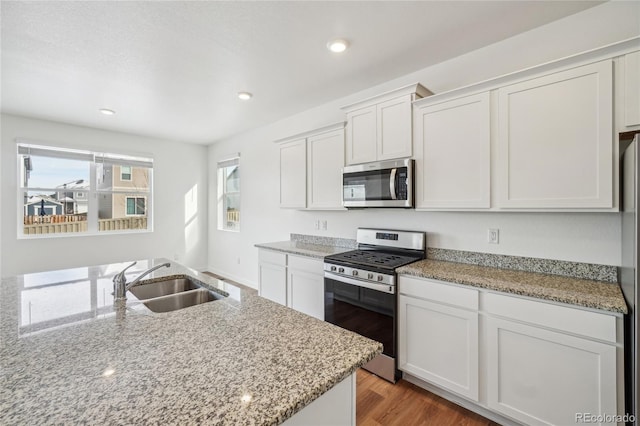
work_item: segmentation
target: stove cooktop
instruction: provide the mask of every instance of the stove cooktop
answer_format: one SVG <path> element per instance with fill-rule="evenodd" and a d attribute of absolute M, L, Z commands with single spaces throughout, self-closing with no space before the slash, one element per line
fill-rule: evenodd
<path fill-rule="evenodd" d="M 371 268 L 388 270 L 391 274 L 398 267 L 420 260 L 424 256 L 416 255 L 409 255 L 377 250 L 354 250 L 352 251 L 336 254 L 325 257 L 325 262 L 346 266 L 366 269 Z"/>

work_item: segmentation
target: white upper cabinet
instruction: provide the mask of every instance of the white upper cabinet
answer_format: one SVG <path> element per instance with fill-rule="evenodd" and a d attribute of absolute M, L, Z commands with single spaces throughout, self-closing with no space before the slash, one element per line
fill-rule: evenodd
<path fill-rule="evenodd" d="M 287 138 L 276 141 L 279 145 L 280 153 L 280 208 L 331 210 L 343 210 L 342 201 L 342 168 L 344 164 L 344 121 L 335 124 Z"/>
<path fill-rule="evenodd" d="M 490 92 L 485 92 L 446 101 L 432 101 L 429 97 L 414 103 L 414 150 L 416 181 L 416 209 L 488 209 L 490 205 L 490 146 L 491 142 L 490 121 Z"/>
<path fill-rule="evenodd" d="M 306 208 L 306 139 L 298 139 L 280 145 L 280 207 L 285 208 Z"/>
<path fill-rule="evenodd" d="M 346 141 L 346 164 L 355 164 L 375 161 L 377 157 L 376 138 L 377 133 L 376 128 L 377 107 L 375 105 L 364 108 L 348 113 L 347 114 Z"/>
<path fill-rule="evenodd" d="M 411 104 L 415 100 L 431 94 L 432 93 L 417 83 L 341 108 L 346 112 L 347 121 L 346 130 L 346 164 L 356 164 L 391 159 L 408 157 L 412 156 L 412 127 Z"/>
<path fill-rule="evenodd" d="M 640 50 L 626 55 L 624 59 L 624 76 L 625 106 L 624 123 L 626 127 L 636 126 L 640 126 Z"/>
<path fill-rule="evenodd" d="M 308 169 L 307 208 L 312 209 L 342 209 L 342 169 L 344 165 L 344 128 L 324 133 L 316 136 L 312 136 L 307 139 Z"/>
<path fill-rule="evenodd" d="M 555 73 L 498 88 L 497 189 L 497 204 L 500 209 L 598 209 L 613 208 L 613 86 L 612 59 Z"/>

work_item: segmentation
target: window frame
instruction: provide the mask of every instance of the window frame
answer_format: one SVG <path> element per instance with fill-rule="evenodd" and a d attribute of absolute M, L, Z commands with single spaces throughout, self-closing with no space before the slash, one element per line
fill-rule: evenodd
<path fill-rule="evenodd" d="M 234 232 L 241 232 L 241 216 L 239 217 L 235 227 L 227 227 L 226 198 L 229 194 L 237 195 L 239 207 L 237 212 L 241 213 L 241 179 L 238 175 L 238 187 L 237 191 L 228 191 L 224 179 L 225 169 L 235 166 L 240 173 L 240 154 L 238 153 L 227 157 L 223 160 L 217 162 L 217 169 L 216 174 L 218 183 L 217 188 L 217 214 L 218 218 L 217 223 L 217 228 L 219 231 Z"/>
<path fill-rule="evenodd" d="M 134 179 L 132 179 L 133 171 L 131 166 L 127 166 L 121 165 L 119 166 L 120 170 L 120 181 L 126 182 L 130 182 Z M 123 172 L 123 168 L 126 167 L 127 167 L 129 171 L 129 173 L 125 173 Z M 127 179 L 126 180 L 123 176 L 126 174 L 130 177 Z"/>
<path fill-rule="evenodd" d="M 91 150 L 60 144 L 52 144 L 45 142 L 16 138 L 16 144 L 17 208 L 18 214 L 16 219 L 17 227 L 16 231 L 18 239 L 45 239 L 143 233 L 150 233 L 154 231 L 153 196 L 154 192 L 153 177 L 154 160 L 152 154 L 127 152 L 121 150 L 106 152 L 99 150 Z M 24 193 L 43 191 L 60 192 L 61 188 L 45 188 L 25 186 L 23 156 L 26 154 L 20 152 L 21 148 L 32 148 L 37 151 L 26 155 L 41 156 L 37 154 L 38 150 L 57 151 L 57 155 L 51 155 L 55 158 L 68 158 L 65 153 L 71 157 L 75 155 L 92 156 L 93 160 L 86 159 L 89 166 L 89 188 L 80 190 L 86 196 L 81 200 L 87 202 L 87 231 L 77 232 L 66 232 L 35 234 L 24 234 Z M 99 230 L 99 207 L 98 194 L 121 194 L 140 198 L 144 197 L 147 221 L 147 229 L 139 229 Z M 134 166 L 146 167 L 148 171 L 148 191 L 137 191 L 133 188 L 122 190 L 111 189 L 107 190 L 97 188 L 97 171 L 99 163 L 106 164 L 105 159 L 112 164 L 119 162 L 128 162 L 132 172 Z M 135 217 L 141 217 L 145 215 L 131 215 Z"/>
<path fill-rule="evenodd" d="M 130 217 L 140 217 L 145 215 L 147 210 L 147 197 L 145 196 L 139 196 L 136 195 L 132 196 L 125 196 L 125 216 Z M 134 200 L 134 211 L 137 211 L 137 201 L 140 199 L 144 201 L 144 207 L 145 213 L 139 214 L 141 213 L 137 213 L 129 214 L 128 211 L 128 200 L 130 199 Z"/>

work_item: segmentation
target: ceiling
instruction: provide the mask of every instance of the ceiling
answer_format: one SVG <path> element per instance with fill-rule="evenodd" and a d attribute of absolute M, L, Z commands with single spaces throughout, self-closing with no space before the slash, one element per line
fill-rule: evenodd
<path fill-rule="evenodd" d="M 1 21 L 1 112 L 187 142 L 208 144 L 396 78 L 602 3 L 591 1 L 450 1 L 270 2 L 266 1 L 144 2 L 59 1 L 29 2 L 2 1 L 0 5 Z M 350 40 L 351 48 L 341 55 L 327 51 L 326 42 L 338 36 Z M 253 92 L 253 99 L 241 102 L 236 96 L 239 91 Z M 97 112 L 101 107 L 116 110 L 116 115 L 106 116 Z"/>

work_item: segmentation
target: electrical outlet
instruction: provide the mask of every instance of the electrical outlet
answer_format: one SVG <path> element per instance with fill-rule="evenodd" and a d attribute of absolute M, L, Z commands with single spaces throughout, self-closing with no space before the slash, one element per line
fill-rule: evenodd
<path fill-rule="evenodd" d="M 238 265 L 242 262 L 241 261 L 240 257 L 237 257 L 237 263 Z"/>
<path fill-rule="evenodd" d="M 488 234 L 487 239 L 488 243 L 495 244 L 499 244 L 499 229 L 488 229 Z"/>
<path fill-rule="evenodd" d="M 322 230 L 326 231 L 328 227 L 328 225 L 327 220 L 323 220 L 322 223 Z"/>
<path fill-rule="evenodd" d="M 315 220 L 314 225 L 315 229 L 318 230 L 320 229 L 320 220 Z"/>

